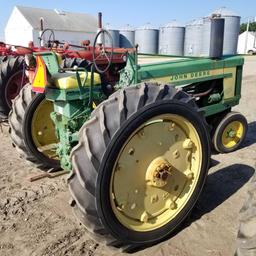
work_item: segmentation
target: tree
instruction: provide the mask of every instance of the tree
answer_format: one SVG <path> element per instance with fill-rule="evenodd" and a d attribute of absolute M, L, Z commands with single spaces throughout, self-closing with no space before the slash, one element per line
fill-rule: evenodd
<path fill-rule="evenodd" d="M 247 23 L 242 23 L 240 26 L 240 33 L 242 33 L 246 31 L 247 27 Z M 252 22 L 251 24 L 250 22 L 249 31 L 256 31 L 256 22 Z"/>

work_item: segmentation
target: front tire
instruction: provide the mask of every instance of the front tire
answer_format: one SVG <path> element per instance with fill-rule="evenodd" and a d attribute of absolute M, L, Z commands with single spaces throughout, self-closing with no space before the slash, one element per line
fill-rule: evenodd
<path fill-rule="evenodd" d="M 229 112 L 229 113 L 225 115 L 222 119 L 216 126 L 213 137 L 212 139 L 215 150 L 220 153 L 229 153 L 234 151 L 238 149 L 244 142 L 248 129 L 248 124 L 246 118 L 241 114 L 237 112 Z"/>
<path fill-rule="evenodd" d="M 206 179 L 210 158 L 210 147 L 209 136 L 203 116 L 199 114 L 196 104 L 187 94 L 181 91 L 177 92 L 172 86 L 152 84 L 142 84 L 121 90 L 112 95 L 108 100 L 99 105 L 92 114 L 91 118 L 80 130 L 79 143 L 74 149 L 71 154 L 73 170 L 68 182 L 71 194 L 74 199 L 71 204 L 75 209 L 78 217 L 97 241 L 104 241 L 109 245 L 122 248 L 123 250 L 128 251 L 135 246 L 142 246 L 154 244 L 166 238 L 177 229 L 192 209 L 200 194 Z M 147 140 L 140 139 L 140 137 L 146 136 Z"/>

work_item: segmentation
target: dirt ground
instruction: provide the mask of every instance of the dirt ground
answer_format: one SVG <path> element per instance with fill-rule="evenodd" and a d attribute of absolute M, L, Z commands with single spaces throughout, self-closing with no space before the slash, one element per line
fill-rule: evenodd
<path fill-rule="evenodd" d="M 118 252 L 112 252 L 107 248 L 94 242 L 76 220 L 68 204 L 69 194 L 64 176 L 53 179 L 44 179 L 31 183 L 27 179 L 40 171 L 32 167 L 19 158 L 11 144 L 8 133 L 8 127 L 3 127 L 3 131 L 0 135 L 0 256 L 7 256 L 34 255 L 38 256 L 49 255 L 91 255 L 122 255 Z M 247 184 L 254 172 L 254 165 L 256 161 L 256 124 L 255 120 L 256 106 L 255 102 L 256 58 L 252 57 L 246 60 L 243 83 L 242 98 L 241 103 L 236 109 L 241 112 L 247 117 L 249 124 L 249 132 L 245 143 L 241 149 L 233 153 L 222 155 L 212 155 L 214 167 L 210 169 L 208 180 L 203 193 L 190 218 L 185 224 L 182 230 L 174 237 L 158 245 L 136 253 L 133 255 L 176 256 L 226 256 L 233 255 L 236 247 L 236 237 L 238 226 L 238 213 L 246 197 Z"/>

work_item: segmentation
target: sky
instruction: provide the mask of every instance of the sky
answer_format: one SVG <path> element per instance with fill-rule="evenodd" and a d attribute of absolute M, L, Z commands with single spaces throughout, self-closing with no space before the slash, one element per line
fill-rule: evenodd
<path fill-rule="evenodd" d="M 189 21 L 199 17 L 203 17 L 217 9 L 224 6 L 234 11 L 242 17 L 242 21 L 245 21 L 249 17 L 256 17 L 256 0 L 195 0 L 191 1 L 179 0 L 131 0 L 127 1 L 101 0 L 67 0 L 69 1 L 61 0 L 56 1 L 52 0 L 43 0 L 39 1 L 33 0 L 0 0 L 0 40 L 3 40 L 4 36 L 4 29 L 14 6 L 18 5 L 36 7 L 50 9 L 57 9 L 65 11 L 78 12 L 83 12 L 95 15 L 100 11 L 103 13 L 103 22 L 111 24 L 111 27 L 117 28 L 124 27 L 127 23 L 135 27 L 143 25 L 149 22 L 155 26 L 163 25 L 173 20 L 176 20 L 185 24 Z"/>

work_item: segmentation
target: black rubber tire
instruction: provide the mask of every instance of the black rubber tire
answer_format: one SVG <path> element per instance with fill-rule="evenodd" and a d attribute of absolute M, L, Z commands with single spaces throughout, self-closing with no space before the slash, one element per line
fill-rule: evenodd
<path fill-rule="evenodd" d="M 44 94 L 40 94 L 36 95 L 31 89 L 31 85 L 27 84 L 20 92 L 14 101 L 13 105 L 13 109 L 9 115 L 9 120 L 11 137 L 13 144 L 17 150 L 21 158 L 25 159 L 30 163 L 39 168 L 46 171 L 50 168 L 59 169 L 60 165 L 59 161 L 53 160 L 48 158 L 38 151 L 33 142 L 31 134 L 31 128 L 27 124 L 28 128 L 24 127 L 24 122 L 27 112 L 29 112 L 27 118 L 28 124 L 31 120 L 31 111 L 33 112 L 36 106 L 45 97 Z M 77 65 L 80 67 L 80 65 L 86 65 L 85 60 L 79 59 L 75 59 L 67 58 L 62 61 L 62 66 L 67 68 L 71 68 Z M 28 111 L 29 106 L 30 110 Z"/>
<path fill-rule="evenodd" d="M 2 62 L 1 66 L 0 75 L 0 117 L 5 118 L 7 118 L 10 111 L 10 107 L 8 103 L 5 94 L 6 96 L 6 91 L 9 79 L 10 79 L 18 72 L 22 72 L 24 68 L 24 57 L 9 57 L 6 61 Z"/>
<path fill-rule="evenodd" d="M 249 55 L 254 55 L 255 54 L 254 51 L 250 50 L 248 52 Z"/>
<path fill-rule="evenodd" d="M 46 170 L 50 168 L 59 168 L 60 164 L 59 161 L 53 160 L 48 158 L 38 151 L 36 147 L 33 142 L 31 135 L 31 133 L 29 137 L 29 131 L 31 131 L 31 128 L 29 128 L 29 120 L 25 126 L 25 118 L 28 112 L 31 114 L 35 109 L 38 104 L 45 98 L 45 94 L 36 94 L 31 90 L 31 86 L 32 85 L 28 84 L 20 90 L 20 94 L 16 98 L 13 103 L 13 108 L 9 115 L 10 133 L 13 144 L 17 150 L 21 158 L 26 160 L 31 163 L 38 168 L 41 168 L 42 170 Z"/>
<path fill-rule="evenodd" d="M 213 134 L 212 140 L 214 147 L 215 150 L 220 153 L 229 153 L 234 151 L 238 149 L 244 142 L 248 129 L 248 124 L 246 118 L 241 114 L 240 113 L 231 111 L 223 117 L 223 119 L 217 124 Z M 233 122 L 234 121 L 238 121 L 242 123 L 244 127 L 244 132 L 241 138 L 237 144 L 233 147 L 231 148 L 227 148 L 223 145 L 222 140 L 222 135 L 227 125 L 231 122 Z"/>
<path fill-rule="evenodd" d="M 85 226 L 95 240 L 102 243 L 122 249 L 124 251 L 129 252 L 138 247 L 151 245 L 163 240 L 176 230 L 191 211 L 201 192 L 206 178 L 210 160 L 210 145 L 209 132 L 207 129 L 207 125 L 202 113 L 200 113 L 193 99 L 189 97 L 186 93 L 179 91 L 168 85 L 146 84 L 144 83 L 139 85 L 123 89 L 113 94 L 110 98 L 99 105 L 92 114 L 91 119 L 83 125 L 79 133 L 79 144 L 72 150 L 71 157 L 73 169 L 68 181 L 69 188 L 72 196 L 71 205 L 74 209 L 78 218 Z M 174 113 L 182 115 L 190 121 L 196 128 L 202 143 L 203 156 L 200 176 L 198 186 L 194 192 L 188 203 L 172 222 L 156 230 L 148 232 L 136 232 L 128 229 L 121 225 L 115 216 L 110 206 L 109 191 L 109 184 L 114 161 L 124 142 L 137 127 L 153 116 L 162 114 L 163 113 Z"/>
<path fill-rule="evenodd" d="M 237 249 L 236 256 L 255 256 L 256 254 L 256 171 L 253 177 L 249 186 L 248 194 L 248 198 L 241 210 L 240 213 L 240 224 L 237 241 L 238 248 Z"/>
<path fill-rule="evenodd" d="M 45 100 L 45 94 L 36 94 L 28 106 L 25 112 L 25 114 L 22 127 L 23 129 L 24 139 L 24 143 L 25 143 L 30 154 L 32 154 L 38 161 L 38 163 L 41 163 L 45 164 L 39 167 L 44 168 L 50 168 L 59 169 L 60 167 L 60 162 L 59 160 L 51 159 L 40 152 L 38 150 L 33 141 L 31 127 L 33 126 L 31 125 L 33 116 L 39 104 L 44 100 Z"/>

